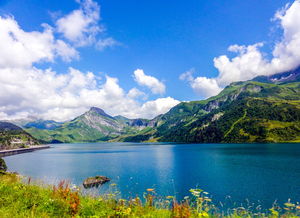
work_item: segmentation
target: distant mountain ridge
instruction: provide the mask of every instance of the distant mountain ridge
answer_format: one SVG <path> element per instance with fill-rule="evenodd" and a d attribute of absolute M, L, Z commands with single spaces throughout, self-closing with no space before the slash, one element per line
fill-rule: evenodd
<path fill-rule="evenodd" d="M 221 93 L 208 99 L 199 101 L 183 102 L 172 108 L 167 113 L 158 116 L 151 120 L 145 119 L 131 119 L 121 116 L 110 116 L 106 112 L 99 108 L 93 107 L 88 111 L 80 116 L 68 122 L 57 124 L 52 128 L 46 129 L 38 125 L 23 125 L 26 131 L 38 139 L 48 142 L 83 142 L 116 141 L 136 142 L 151 141 L 212 143 L 227 142 L 300 142 L 300 67 L 294 70 L 270 76 L 263 76 L 257 77 L 252 80 L 243 82 L 235 82 L 226 87 Z"/>
<path fill-rule="evenodd" d="M 91 107 L 90 110 L 70 121 L 61 124 L 51 129 L 45 129 L 40 126 L 36 125 L 24 125 L 23 128 L 35 137 L 41 140 L 45 141 L 49 143 L 70 142 L 89 142 L 106 141 L 111 140 L 118 137 L 122 135 L 133 134 L 137 133 L 143 129 L 150 126 L 153 127 L 154 123 L 149 120 L 145 119 L 129 119 L 125 117 L 119 116 L 115 116 L 115 117 L 108 115 L 105 111 L 100 108 L 95 107 Z"/>
<path fill-rule="evenodd" d="M 300 67 L 299 67 L 295 69 L 294 70 L 281 73 L 276 74 L 269 76 L 260 76 L 256 77 L 251 81 L 255 81 L 267 83 L 272 83 L 279 84 L 277 83 L 295 82 L 299 82 L 300 80 Z"/>
<path fill-rule="evenodd" d="M 40 129 L 54 129 L 59 127 L 62 126 L 63 122 L 58 122 L 51 120 L 43 120 L 40 119 L 26 123 L 20 126 L 23 126 L 25 128 L 29 128 L 34 127 Z"/>
<path fill-rule="evenodd" d="M 26 132 L 21 128 L 13 124 L 8 122 L 4 122 L 0 121 L 0 150 L 7 149 L 20 148 L 33 145 L 37 145 L 40 144 L 39 141 L 34 138 L 28 133 Z"/>

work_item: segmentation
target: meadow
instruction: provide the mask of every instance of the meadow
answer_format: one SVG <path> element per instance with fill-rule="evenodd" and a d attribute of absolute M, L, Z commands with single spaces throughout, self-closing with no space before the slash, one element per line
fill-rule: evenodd
<path fill-rule="evenodd" d="M 256 211 L 252 209 L 241 207 L 232 208 L 225 210 L 214 205 L 213 200 L 210 198 L 208 193 L 200 189 L 190 189 L 190 196 L 186 196 L 183 200 L 179 202 L 172 196 L 167 196 L 164 198 L 158 197 L 154 189 L 150 188 L 145 191 L 143 200 L 136 197 L 129 199 L 122 199 L 117 197 L 117 192 L 112 191 L 111 193 L 99 196 L 83 195 L 79 189 L 75 186 L 70 185 L 63 181 L 55 186 L 36 184 L 29 178 L 25 179 L 16 174 L 6 173 L 3 171 L 0 175 L 0 217 L 4 218 L 9 217 L 162 217 L 244 217 L 300 217 L 300 207 L 299 203 L 288 202 L 281 206 L 274 204 L 273 207 L 265 211 Z M 112 190 L 116 184 L 111 184 Z"/>

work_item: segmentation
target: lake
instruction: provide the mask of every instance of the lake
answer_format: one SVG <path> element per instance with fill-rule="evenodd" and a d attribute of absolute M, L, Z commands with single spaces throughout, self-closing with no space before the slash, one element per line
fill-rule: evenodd
<path fill-rule="evenodd" d="M 225 203 L 229 201 L 243 203 L 247 199 L 257 205 L 259 204 L 266 208 L 271 206 L 274 201 L 285 202 L 290 198 L 294 201 L 300 201 L 300 144 L 189 144 L 143 143 L 89 143 L 85 144 L 54 144 L 52 148 L 18 155 L 4 157 L 10 171 L 14 171 L 48 183 L 56 183 L 61 180 L 67 180 L 80 186 L 86 177 L 98 175 L 103 175 L 112 179 L 111 184 L 115 182 L 123 197 L 131 197 L 140 196 L 149 188 L 155 188 L 156 193 L 163 196 L 172 195 L 182 198 L 189 194 L 189 189 L 198 187 L 210 193 L 215 202 L 221 201 Z M 110 187 L 109 183 L 102 186 L 100 192 L 106 192 Z"/>

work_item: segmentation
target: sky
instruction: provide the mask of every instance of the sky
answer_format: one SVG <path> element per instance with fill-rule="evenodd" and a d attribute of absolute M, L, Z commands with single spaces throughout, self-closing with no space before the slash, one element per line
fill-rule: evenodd
<path fill-rule="evenodd" d="M 300 1 L 274 0 L 234 0 L 222 1 L 202 0 L 174 1 L 104 0 L 0 0 L 0 120 L 35 118 L 63 121 L 72 119 L 88 110 L 92 106 L 100 107 L 112 115 L 121 115 L 131 118 L 152 118 L 167 111 L 182 101 L 202 100 L 215 95 L 232 82 L 248 80 L 259 75 L 269 75 L 293 69 L 300 65 Z"/>

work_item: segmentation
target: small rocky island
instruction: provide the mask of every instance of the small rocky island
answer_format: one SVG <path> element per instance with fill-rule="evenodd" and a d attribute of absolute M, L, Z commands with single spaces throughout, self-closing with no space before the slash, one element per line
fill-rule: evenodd
<path fill-rule="evenodd" d="M 103 176 L 96 176 L 94 177 L 90 177 L 84 180 L 83 184 L 84 188 L 98 187 L 103 184 L 110 181 L 111 180 L 107 177 Z"/>

